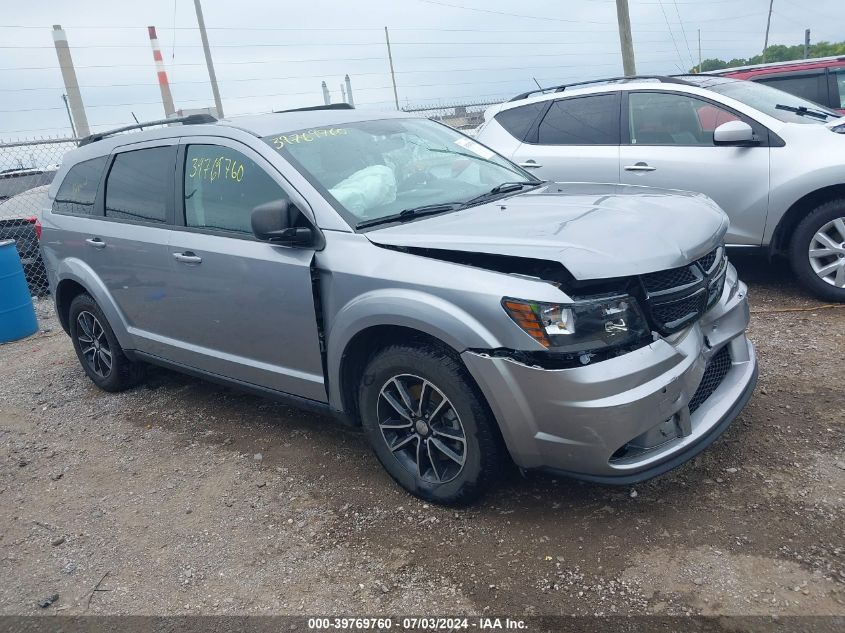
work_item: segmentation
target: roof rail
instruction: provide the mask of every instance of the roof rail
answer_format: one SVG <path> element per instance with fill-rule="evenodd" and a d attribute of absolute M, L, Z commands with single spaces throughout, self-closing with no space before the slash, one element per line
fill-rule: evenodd
<path fill-rule="evenodd" d="M 585 81 L 559 85 L 525 92 L 518 95 L 508 101 L 515 101 L 524 99 L 529 96 L 549 92 L 563 92 L 565 89 L 570 88 L 595 84 L 635 81 L 646 79 L 653 80 L 663 83 L 686 84 L 690 83 L 676 77 L 661 75 L 637 75 L 635 76 L 629 76 L 615 77 Z"/>
<path fill-rule="evenodd" d="M 185 125 L 212 123 L 218 121 L 214 116 L 207 114 L 193 114 L 185 116 L 163 119 L 146 122 L 140 122 L 135 124 L 113 129 L 108 131 L 92 134 L 79 140 L 80 147 L 119 133 L 148 127 L 178 123 Z"/>
<path fill-rule="evenodd" d="M 273 113 L 282 113 L 306 111 L 325 110 L 339 110 L 354 109 L 354 105 L 344 102 L 329 104 L 311 106 L 275 111 Z"/>

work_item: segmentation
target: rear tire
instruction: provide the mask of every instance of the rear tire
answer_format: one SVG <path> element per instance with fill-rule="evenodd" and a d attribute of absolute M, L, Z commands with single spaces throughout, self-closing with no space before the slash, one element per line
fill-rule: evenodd
<path fill-rule="evenodd" d="M 826 202 L 815 209 L 798 224 L 791 239 L 789 252 L 790 262 L 795 275 L 803 285 L 823 300 L 838 302 L 845 302 L 845 199 L 840 198 Z"/>
<path fill-rule="evenodd" d="M 448 353 L 431 347 L 396 345 L 382 350 L 371 359 L 363 374 L 359 394 L 359 408 L 362 425 L 369 442 L 379 460 L 395 481 L 413 495 L 439 504 L 460 505 L 472 502 L 488 489 L 500 474 L 504 463 L 504 447 L 493 417 L 462 365 Z"/>
<path fill-rule="evenodd" d="M 81 365 L 88 376 L 98 387 L 109 392 L 117 392 L 125 390 L 139 383 L 144 375 L 144 366 L 129 360 L 124 353 L 101 309 L 90 295 L 83 293 L 74 298 L 70 305 L 68 321 L 69 333 Z"/>

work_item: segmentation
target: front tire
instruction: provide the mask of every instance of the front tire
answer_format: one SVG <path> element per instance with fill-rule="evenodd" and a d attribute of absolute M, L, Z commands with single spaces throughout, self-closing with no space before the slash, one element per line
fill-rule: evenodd
<path fill-rule="evenodd" d="M 793 234 L 790 245 L 790 262 L 796 276 L 801 283 L 819 297 L 828 301 L 845 302 L 845 199 L 836 199 L 820 205 L 799 223 Z"/>
<path fill-rule="evenodd" d="M 363 428 L 370 444 L 379 460 L 394 480 L 413 495 L 436 503 L 453 505 L 470 503 L 487 490 L 502 470 L 504 452 L 500 436 L 488 408 L 461 364 L 447 352 L 419 346 L 397 345 L 384 349 L 372 358 L 363 373 L 359 396 L 359 409 Z"/>
<path fill-rule="evenodd" d="M 70 336 L 79 361 L 89 378 L 100 388 L 109 392 L 117 392 L 125 390 L 135 385 L 143 378 L 144 370 L 143 365 L 130 361 L 124 353 L 101 309 L 90 295 L 84 293 L 75 297 L 70 305 L 68 323 Z"/>

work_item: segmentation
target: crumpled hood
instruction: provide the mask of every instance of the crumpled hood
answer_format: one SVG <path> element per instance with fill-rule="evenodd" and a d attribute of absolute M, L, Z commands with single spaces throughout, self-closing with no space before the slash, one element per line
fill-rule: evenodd
<path fill-rule="evenodd" d="M 552 183 L 535 190 L 457 212 L 431 217 L 368 232 L 367 237 L 376 244 L 504 255 L 558 261 L 577 279 L 599 279 L 646 273 L 680 266 L 700 257 L 722 242 L 728 226 L 728 218 L 715 202 L 703 194 L 631 185 L 583 183 Z"/>

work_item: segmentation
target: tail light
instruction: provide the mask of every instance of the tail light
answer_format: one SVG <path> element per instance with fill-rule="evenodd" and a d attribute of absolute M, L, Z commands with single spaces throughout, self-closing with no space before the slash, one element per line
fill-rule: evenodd
<path fill-rule="evenodd" d="M 42 233 L 42 226 L 39 219 L 34 216 L 33 217 L 27 218 L 27 222 L 33 224 L 36 232 L 37 239 L 40 241 Z"/>

